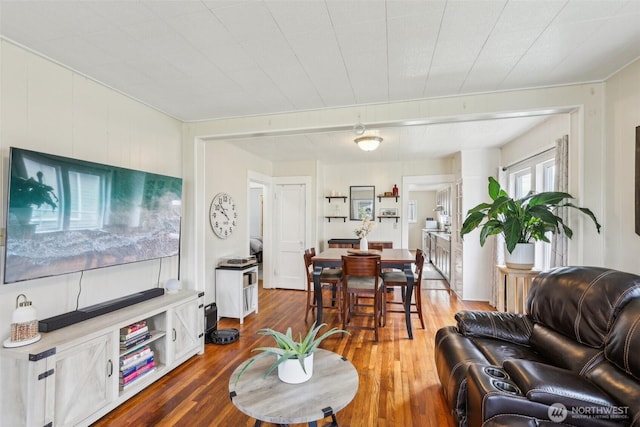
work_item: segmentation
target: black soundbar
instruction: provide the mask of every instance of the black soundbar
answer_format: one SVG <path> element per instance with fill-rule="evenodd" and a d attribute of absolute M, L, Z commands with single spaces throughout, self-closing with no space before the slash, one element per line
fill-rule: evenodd
<path fill-rule="evenodd" d="M 152 288 L 147 290 L 125 296 L 87 307 L 38 321 L 40 322 L 38 328 L 39 332 L 49 332 L 114 311 L 123 308 L 154 298 L 164 294 L 164 288 Z"/>

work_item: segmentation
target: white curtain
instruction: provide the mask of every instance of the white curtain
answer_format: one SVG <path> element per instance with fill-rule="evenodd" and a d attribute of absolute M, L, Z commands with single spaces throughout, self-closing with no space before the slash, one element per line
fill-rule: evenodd
<path fill-rule="evenodd" d="M 565 135 L 556 141 L 555 167 L 554 190 L 562 192 L 568 192 L 568 135 Z M 567 262 L 567 253 L 568 241 L 567 237 L 564 233 L 556 234 L 554 233 L 551 240 L 551 247 L 550 268 L 554 267 L 565 266 Z M 568 219 L 567 208 L 561 208 L 557 213 L 565 223 Z"/>
<path fill-rule="evenodd" d="M 489 302 L 493 307 L 497 307 L 497 290 L 500 285 L 501 276 L 498 273 L 496 265 L 504 265 L 504 239 L 502 234 L 497 234 L 494 239 L 490 239 L 490 243 L 494 245 L 492 252 L 493 254 L 493 258 L 492 263 L 494 266 L 492 274 L 492 283 Z M 503 189 L 507 187 L 507 173 L 500 166 L 498 173 L 498 181 Z"/>

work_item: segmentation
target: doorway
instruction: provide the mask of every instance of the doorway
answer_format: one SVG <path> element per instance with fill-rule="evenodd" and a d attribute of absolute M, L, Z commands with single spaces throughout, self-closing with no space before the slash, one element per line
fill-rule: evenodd
<path fill-rule="evenodd" d="M 271 288 L 273 281 L 271 263 L 273 258 L 272 253 L 272 227 L 271 223 L 272 219 L 270 203 L 272 188 L 272 178 L 252 171 L 248 171 L 247 188 L 247 205 L 248 209 L 247 218 L 248 242 L 247 240 L 248 253 L 255 256 L 258 262 L 258 268 L 259 282 L 263 288 Z"/>
<path fill-rule="evenodd" d="M 258 264 L 258 272 L 259 280 L 262 280 L 262 269 L 264 250 L 264 201 L 265 185 L 257 182 L 249 181 L 249 202 L 248 206 L 249 226 L 249 251 L 250 255 L 255 256 Z"/>
<path fill-rule="evenodd" d="M 285 177 L 273 179 L 274 200 L 273 207 L 273 267 L 274 287 L 286 289 L 306 290 L 307 282 L 303 259 L 303 254 L 311 239 L 311 177 Z"/>

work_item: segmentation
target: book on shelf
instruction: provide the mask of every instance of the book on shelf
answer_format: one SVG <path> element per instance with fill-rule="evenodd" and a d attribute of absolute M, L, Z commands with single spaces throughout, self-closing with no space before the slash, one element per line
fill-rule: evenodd
<path fill-rule="evenodd" d="M 147 332 L 143 334 L 135 337 L 127 341 L 123 342 L 120 343 L 120 349 L 122 350 L 126 350 L 131 348 L 151 338 L 151 333 Z"/>
<path fill-rule="evenodd" d="M 148 332 L 149 330 L 148 326 L 145 323 L 145 325 L 131 332 L 124 334 L 122 330 L 121 329 L 120 340 L 121 342 L 125 342 Z"/>
<path fill-rule="evenodd" d="M 142 321 L 134 323 L 126 327 L 121 328 L 120 332 L 122 336 L 123 335 L 127 335 L 132 333 L 146 326 L 147 326 L 147 324 L 146 320 L 142 320 Z"/>
<path fill-rule="evenodd" d="M 152 349 L 148 346 L 144 346 L 137 350 L 120 357 L 120 366 L 123 367 L 129 365 L 138 361 L 143 358 L 153 354 Z"/>
<path fill-rule="evenodd" d="M 133 363 L 122 367 L 120 371 L 120 377 L 126 377 L 132 373 L 142 368 L 148 364 L 154 362 L 154 356 L 152 353 L 149 357 L 140 359 Z"/>
<path fill-rule="evenodd" d="M 152 368 L 139 375 L 133 380 L 125 384 L 121 383 L 120 386 L 120 390 L 124 391 L 125 390 L 137 382 L 150 375 L 157 370 L 156 369 L 155 367 Z"/>
<path fill-rule="evenodd" d="M 142 366 L 138 369 L 131 373 L 126 376 L 122 376 L 120 379 L 120 384 L 125 385 L 137 379 L 155 367 L 154 360 Z"/>

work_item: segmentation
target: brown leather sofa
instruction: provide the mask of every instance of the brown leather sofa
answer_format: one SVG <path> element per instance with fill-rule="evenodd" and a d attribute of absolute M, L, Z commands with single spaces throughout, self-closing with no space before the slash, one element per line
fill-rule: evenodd
<path fill-rule="evenodd" d="M 527 315 L 482 311 L 463 311 L 455 314 L 457 325 L 440 328 L 435 337 L 435 361 L 442 388 L 456 423 L 461 426 L 531 426 L 554 425 L 602 426 L 623 425 L 640 426 L 640 276 L 598 267 L 562 267 L 542 273 L 533 280 L 527 300 Z"/>

